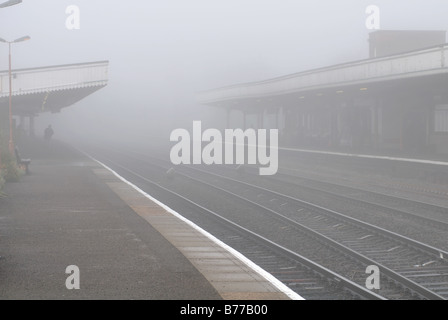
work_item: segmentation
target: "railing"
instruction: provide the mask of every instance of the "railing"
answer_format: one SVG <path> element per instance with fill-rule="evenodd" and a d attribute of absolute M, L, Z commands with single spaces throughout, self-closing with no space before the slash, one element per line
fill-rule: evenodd
<path fill-rule="evenodd" d="M 13 95 L 21 95 L 35 93 L 56 91 L 59 90 L 80 88 L 92 86 L 99 86 L 106 85 L 108 80 L 108 61 L 97 62 L 39 68 L 15 70 L 12 71 L 12 83 Z M 7 70 L 0 72 L 0 98 L 9 95 L 9 74 Z"/>

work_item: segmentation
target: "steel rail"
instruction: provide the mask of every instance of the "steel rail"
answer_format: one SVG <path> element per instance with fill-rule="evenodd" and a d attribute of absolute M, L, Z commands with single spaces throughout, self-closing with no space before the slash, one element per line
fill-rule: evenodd
<path fill-rule="evenodd" d="M 313 271 L 326 279 L 331 283 L 335 283 L 359 297 L 363 299 L 374 300 L 386 300 L 385 298 L 334 272 L 314 262 L 307 258 L 300 255 L 295 252 L 276 243 L 256 233 L 233 222 L 189 199 L 173 191 L 168 189 L 130 169 L 123 166 L 109 159 L 106 161 L 115 166 L 142 180 L 146 183 L 185 202 L 216 220 L 220 223 L 240 234 L 244 237 L 249 238 L 253 241 L 257 242 L 268 248 L 272 251 L 288 259 L 295 261 L 305 268 Z"/>
<path fill-rule="evenodd" d="M 405 277 L 391 269 L 319 233 L 270 209 L 250 200 L 233 193 L 227 190 L 208 183 L 199 179 L 190 176 L 177 170 L 176 173 L 194 181 L 228 194 L 267 212 L 271 215 L 286 223 L 290 224 L 303 231 L 310 234 L 321 242 L 329 244 L 340 251 L 353 257 L 364 264 L 369 265 L 375 265 L 379 267 L 381 273 L 393 281 L 407 288 L 423 298 L 435 300 L 445 300 L 443 297 L 431 291 L 417 283 Z M 310 210 L 319 211 L 326 214 L 334 214 L 345 220 L 351 221 L 355 226 L 359 227 L 359 224 L 370 231 L 374 229 L 376 233 L 383 237 L 386 237 L 381 232 L 386 233 L 387 237 L 392 237 L 396 236 L 402 239 L 409 239 L 412 243 L 413 240 L 377 227 L 328 209 L 291 197 L 260 187 L 230 178 L 221 176 L 217 174 L 208 172 L 197 168 L 192 169 L 207 174 L 212 175 L 220 178 L 241 184 L 274 194 L 279 197 L 288 198 L 298 203 L 302 206 Z M 448 257 L 448 254 L 436 248 L 429 247 L 443 258 L 443 254 Z M 427 249 L 426 245 L 415 241 L 417 245 Z M 166 167 L 159 165 L 163 170 L 169 170 L 172 166 Z M 165 160 L 159 159 L 152 157 L 154 159 L 165 162 Z M 141 161 L 143 159 L 134 158 L 135 159 Z M 131 157 L 130 155 L 126 154 L 126 156 Z M 188 167 L 190 170 L 193 167 Z M 147 162 L 147 160 L 142 161 Z"/>

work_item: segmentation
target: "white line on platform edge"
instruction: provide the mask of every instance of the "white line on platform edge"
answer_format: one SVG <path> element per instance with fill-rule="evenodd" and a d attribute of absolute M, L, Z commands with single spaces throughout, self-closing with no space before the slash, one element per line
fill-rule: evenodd
<path fill-rule="evenodd" d="M 448 166 L 448 162 L 444 161 L 429 160 L 419 159 L 407 158 L 387 156 L 374 155 L 358 154 L 346 153 L 326 151 L 315 150 L 305 149 L 300 149 L 292 148 L 282 147 L 278 150 L 294 151 L 298 152 L 311 153 L 342 156 L 349 157 L 365 158 L 374 159 L 390 160 L 395 161 L 409 162 L 427 164 L 437 165 Z"/>
<path fill-rule="evenodd" d="M 269 282 L 275 286 L 278 290 L 293 300 L 305 300 L 305 299 L 285 285 L 283 283 L 239 252 L 218 239 L 214 236 L 183 216 L 145 192 L 138 187 L 121 176 L 105 164 L 94 158 L 85 152 L 82 152 L 88 157 L 102 166 L 113 174 L 119 179 L 130 186 L 141 194 L 181 220 L 183 221 L 224 249 L 230 253 Z"/>

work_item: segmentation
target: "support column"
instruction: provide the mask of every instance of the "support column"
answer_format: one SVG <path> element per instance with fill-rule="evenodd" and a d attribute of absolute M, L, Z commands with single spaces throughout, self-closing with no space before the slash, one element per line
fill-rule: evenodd
<path fill-rule="evenodd" d="M 230 121 L 231 109 L 226 109 L 226 125 L 225 129 L 230 129 Z"/>
<path fill-rule="evenodd" d="M 7 107 L 3 108 L 0 108 L 0 137 L 3 138 L 3 143 L 7 143 L 4 145 L 7 146 L 8 141 L 8 137 L 9 121 L 8 123 L 9 115 L 9 111 Z"/>
<path fill-rule="evenodd" d="M 247 130 L 246 129 L 247 123 L 247 114 L 246 110 L 241 111 L 243 112 L 243 131 Z"/>
<path fill-rule="evenodd" d="M 35 135 L 35 131 L 34 116 L 30 116 L 29 121 L 29 135 L 32 137 L 36 136 Z"/>
<path fill-rule="evenodd" d="M 405 115 L 404 108 L 403 104 L 400 104 L 399 107 L 399 117 L 400 125 L 399 144 L 399 149 L 401 152 L 404 151 L 404 129 L 405 121 L 404 117 Z"/>
<path fill-rule="evenodd" d="M 382 102 L 381 98 L 376 98 L 375 100 L 374 98 L 374 103 L 372 112 L 373 114 L 373 119 L 374 145 L 375 150 L 377 150 L 381 149 L 382 145 Z"/>
<path fill-rule="evenodd" d="M 338 144 L 338 130 L 337 115 L 337 111 L 338 105 L 335 103 L 330 103 L 329 107 L 330 127 L 330 131 L 329 146 L 332 147 L 336 147 Z"/>
<path fill-rule="evenodd" d="M 347 143 L 350 149 L 352 150 L 357 147 L 356 138 L 356 131 L 355 106 L 355 102 L 353 98 L 349 98 L 347 102 L 347 128 L 348 132 L 347 137 Z"/>
<path fill-rule="evenodd" d="M 260 110 L 258 114 L 258 118 L 257 125 L 258 129 L 263 129 L 264 127 L 264 109 L 262 110 Z"/>
<path fill-rule="evenodd" d="M 279 129 L 280 129 L 279 122 L 279 116 L 280 108 L 279 108 L 275 110 L 275 125 L 276 127 L 274 128 Z"/>
<path fill-rule="evenodd" d="M 378 99 L 373 99 L 373 104 L 370 108 L 371 118 L 371 127 L 372 141 L 373 147 L 376 151 L 378 148 Z"/>
<path fill-rule="evenodd" d="M 25 116 L 21 115 L 20 114 L 20 119 L 19 128 L 21 131 L 25 129 Z"/>
<path fill-rule="evenodd" d="M 379 149 L 383 147 L 383 101 L 381 98 L 378 102 L 377 109 L 377 113 L 378 139 L 378 147 Z"/>
<path fill-rule="evenodd" d="M 270 117 L 269 116 L 269 112 L 268 107 L 265 107 L 263 110 L 263 128 L 268 129 L 269 129 L 269 121 Z"/>

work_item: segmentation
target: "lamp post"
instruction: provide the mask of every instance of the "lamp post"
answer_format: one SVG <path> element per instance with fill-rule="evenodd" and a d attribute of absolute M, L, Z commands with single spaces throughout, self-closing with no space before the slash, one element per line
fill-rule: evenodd
<path fill-rule="evenodd" d="M 7 1 L 1 4 L 0 3 L 0 8 L 3 8 L 11 6 L 18 4 L 22 2 L 22 0 L 9 0 L 11 1 Z"/>
<path fill-rule="evenodd" d="M 12 156 L 14 154 L 13 131 L 12 110 L 12 78 L 11 57 L 11 44 L 17 43 L 29 40 L 32 39 L 28 36 L 24 36 L 13 41 L 7 41 L 1 38 L 0 37 L 0 42 L 7 43 L 9 48 L 9 150 Z"/>
<path fill-rule="evenodd" d="M 22 2 L 22 0 L 10 0 L 5 2 L 1 4 L 0 3 L 0 8 L 4 8 L 18 4 Z M 1 170 L 1 163 L 2 165 L 1 158 L 1 153 L 0 156 L 0 172 Z"/>

